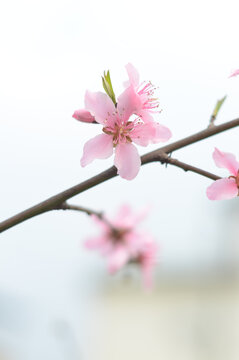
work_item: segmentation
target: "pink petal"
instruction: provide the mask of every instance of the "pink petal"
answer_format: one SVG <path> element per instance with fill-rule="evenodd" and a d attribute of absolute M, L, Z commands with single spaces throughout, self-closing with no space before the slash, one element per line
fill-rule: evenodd
<path fill-rule="evenodd" d="M 104 233 L 108 232 L 109 228 L 109 225 L 102 219 L 101 219 L 97 216 L 93 214 L 92 213 L 91 217 L 93 221 Z"/>
<path fill-rule="evenodd" d="M 126 224 L 127 219 L 132 215 L 132 211 L 131 207 L 127 204 L 123 204 L 119 209 L 114 220 L 112 222 L 115 227 L 127 227 Z"/>
<path fill-rule="evenodd" d="M 107 257 L 112 253 L 112 251 L 113 247 L 111 242 L 110 242 L 108 237 L 104 235 L 102 235 L 98 237 L 92 237 L 87 239 L 84 244 L 85 248 L 86 248 L 89 250 L 98 250 L 102 256 Z"/>
<path fill-rule="evenodd" d="M 142 256 L 141 267 L 142 268 L 143 282 L 146 289 L 152 289 L 153 283 L 153 270 L 155 266 L 156 262 L 156 258 L 158 250 L 158 247 L 156 242 L 155 241 L 151 241 L 145 244 L 145 246 L 144 251 L 141 256 Z"/>
<path fill-rule="evenodd" d="M 129 258 L 129 255 L 126 248 L 122 246 L 118 246 L 118 247 L 114 249 L 108 258 L 108 270 L 111 274 L 114 273 L 121 268 L 126 264 Z"/>
<path fill-rule="evenodd" d="M 122 119 L 127 121 L 132 114 L 136 114 L 141 108 L 141 102 L 140 97 L 136 92 L 132 86 L 130 86 L 118 97 L 117 108 L 118 112 Z"/>
<path fill-rule="evenodd" d="M 146 146 L 150 143 L 155 143 L 167 141 L 171 136 L 171 132 L 168 128 L 153 121 L 152 121 L 147 122 L 142 124 L 138 124 L 132 131 L 130 136 L 135 143 L 142 146 Z"/>
<path fill-rule="evenodd" d="M 152 115 L 153 114 L 149 112 L 149 110 L 140 109 L 139 113 L 137 115 L 145 122 L 150 122 L 154 121 L 154 119 Z M 141 102 L 141 107 L 142 105 L 142 100 Z"/>
<path fill-rule="evenodd" d="M 154 141 L 153 140 L 155 137 L 155 123 L 153 122 L 149 122 L 147 123 L 141 123 L 137 124 L 133 130 L 131 131 L 130 136 L 133 142 L 141 146 L 146 146 L 150 143 Z"/>
<path fill-rule="evenodd" d="M 104 236 L 101 236 L 97 237 L 93 237 L 89 238 L 84 242 L 84 246 L 88 249 L 92 250 L 93 249 L 99 249 L 105 246 L 106 240 Z"/>
<path fill-rule="evenodd" d="M 155 137 L 153 141 L 154 143 L 161 142 L 165 142 L 169 140 L 171 138 L 172 134 L 170 130 L 166 127 L 158 123 L 155 123 Z"/>
<path fill-rule="evenodd" d="M 141 161 L 140 157 L 136 148 L 133 144 L 129 143 L 124 143 L 126 144 L 118 144 L 116 147 L 114 163 L 118 170 L 118 174 L 123 178 L 129 180 L 130 180 L 134 179 L 137 175 L 139 171 L 141 163 Z"/>
<path fill-rule="evenodd" d="M 137 257 L 142 249 L 142 247 L 145 241 L 145 234 L 141 231 L 143 230 L 138 231 L 138 232 L 133 229 L 131 231 L 125 234 L 124 238 L 124 242 L 132 258 L 137 258 Z"/>
<path fill-rule="evenodd" d="M 127 204 L 123 204 L 119 209 L 115 218 L 112 222 L 115 227 L 126 228 L 132 229 L 134 227 L 139 223 L 148 215 L 150 208 L 149 206 L 145 207 L 138 212 L 137 213 L 132 211 L 132 208 Z"/>
<path fill-rule="evenodd" d="M 105 134 L 101 134 L 89 140 L 84 146 L 83 151 L 83 155 L 81 159 L 81 166 L 83 167 L 87 165 L 93 161 L 95 159 L 105 159 L 111 156 L 113 152 L 113 137 Z"/>
<path fill-rule="evenodd" d="M 92 115 L 95 116 L 95 120 L 99 123 L 103 124 L 104 125 L 109 117 L 111 118 L 116 109 L 111 99 L 105 94 L 101 92 L 94 92 L 86 91 L 85 96 L 85 106 L 87 110 L 89 110 Z"/>
<path fill-rule="evenodd" d="M 216 148 L 215 149 L 213 154 L 213 158 L 214 160 L 216 165 L 221 168 L 225 168 L 229 170 L 229 172 L 235 176 L 237 176 L 237 175 L 239 168 L 239 163 L 236 159 L 234 155 L 230 153 L 222 152 Z"/>
<path fill-rule="evenodd" d="M 226 178 L 217 180 L 212 184 L 208 187 L 206 192 L 209 199 L 212 200 L 219 200 L 230 199 L 236 197 L 238 194 L 238 188 L 236 184 L 235 180 Z"/>
<path fill-rule="evenodd" d="M 139 85 L 139 74 L 135 67 L 130 63 L 129 63 L 125 66 L 126 68 L 126 70 L 128 74 L 130 84 L 134 86 L 135 87 Z"/>
<path fill-rule="evenodd" d="M 72 116 L 74 118 L 77 120 L 84 122 L 90 123 L 95 122 L 95 120 L 94 116 L 92 116 L 90 112 L 84 109 L 78 109 L 80 110 L 76 110 Z"/>
<path fill-rule="evenodd" d="M 238 75 L 239 75 L 239 69 L 234 70 L 230 75 L 229 78 L 234 77 Z"/>

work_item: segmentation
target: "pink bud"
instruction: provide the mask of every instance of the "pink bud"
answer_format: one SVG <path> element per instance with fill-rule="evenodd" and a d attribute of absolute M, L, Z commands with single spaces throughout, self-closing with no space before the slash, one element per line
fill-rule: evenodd
<path fill-rule="evenodd" d="M 72 116 L 74 118 L 79 121 L 88 123 L 92 123 L 96 121 L 95 120 L 94 116 L 92 116 L 90 112 L 84 109 L 78 109 L 80 110 L 76 110 Z"/>

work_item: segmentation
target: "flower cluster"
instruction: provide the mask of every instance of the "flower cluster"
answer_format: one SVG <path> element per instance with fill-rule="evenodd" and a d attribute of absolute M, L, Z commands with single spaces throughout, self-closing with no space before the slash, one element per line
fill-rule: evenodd
<path fill-rule="evenodd" d="M 128 205 L 122 205 L 115 218 L 111 219 L 106 218 L 101 219 L 94 215 L 92 215 L 93 220 L 99 227 L 101 232 L 98 236 L 87 239 L 85 243 L 86 248 L 99 251 L 107 260 L 107 265 L 109 273 L 113 274 L 127 264 L 132 262 L 139 264 L 142 270 L 144 284 L 146 288 L 151 288 L 152 284 L 152 273 L 156 262 L 157 244 L 150 234 L 137 229 L 138 224 L 142 221 L 146 214 L 146 210 L 138 214 L 134 214 Z"/>
<path fill-rule="evenodd" d="M 83 154 L 80 162 L 83 167 L 89 164 L 95 159 L 105 159 L 111 156 L 115 148 L 115 154 L 114 163 L 120 176 L 128 180 L 134 179 L 140 170 L 141 160 L 137 149 L 133 143 L 143 146 L 146 146 L 151 143 L 155 143 L 167 141 L 171 136 L 171 131 L 166 127 L 154 121 L 153 115 L 158 112 L 159 103 L 154 94 L 155 89 L 150 82 L 140 82 L 137 70 L 130 63 L 126 67 L 129 79 L 125 84 L 126 88 L 116 101 L 111 82 L 109 72 L 103 78 L 103 85 L 106 93 L 86 91 L 85 98 L 85 109 L 76 110 L 72 116 L 77 120 L 89 123 L 98 123 L 102 125 L 102 133 L 91 139 L 84 145 Z"/>
<path fill-rule="evenodd" d="M 85 91 L 85 108 L 74 111 L 73 117 L 81 122 L 102 124 L 102 133 L 87 141 L 84 147 L 80 165 L 84 167 L 96 159 L 105 159 L 109 157 L 115 152 L 114 164 L 117 168 L 117 172 L 123 179 L 132 180 L 137 176 L 141 165 L 141 160 L 136 145 L 147 146 L 151 143 L 166 142 L 171 136 L 171 131 L 154 120 L 154 115 L 159 113 L 159 102 L 155 94 L 156 89 L 151 82 L 140 82 L 139 73 L 130 62 L 126 67 L 128 79 L 124 84 L 125 90 L 116 98 L 112 85 L 109 71 L 102 76 L 103 87 L 106 93 Z M 85 243 L 86 248 L 99 251 L 106 259 L 109 273 L 114 273 L 129 263 L 137 263 L 142 270 L 144 285 L 149 289 L 152 285 L 152 272 L 156 262 L 157 246 L 150 234 L 138 230 L 137 226 L 144 217 L 145 213 L 134 215 L 129 206 L 123 205 L 114 219 L 92 215 L 93 220 L 100 227 L 100 234 L 87 239 Z M 210 200 L 230 199 L 239 196 L 239 163 L 233 154 L 222 152 L 215 147 L 213 158 L 217 166 L 229 170 L 230 174 L 227 178 L 222 178 L 217 180 L 207 188 L 207 195 Z M 226 97 L 217 102 L 213 115 L 213 123 Z M 236 69 L 229 77 L 239 76 L 239 69 Z"/>

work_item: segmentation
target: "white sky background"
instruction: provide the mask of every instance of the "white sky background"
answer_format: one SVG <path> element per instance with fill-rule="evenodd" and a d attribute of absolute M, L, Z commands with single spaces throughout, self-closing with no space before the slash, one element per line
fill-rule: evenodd
<path fill-rule="evenodd" d="M 96 91 L 101 90 L 101 76 L 104 70 L 110 69 L 114 87 L 118 95 L 122 89 L 122 82 L 127 78 L 124 65 L 130 61 L 138 68 L 142 80 L 150 80 L 159 87 L 159 96 L 163 111 L 158 117 L 158 121 L 168 126 L 173 132 L 172 141 L 205 128 L 217 99 L 228 93 L 228 98 L 220 113 L 218 123 L 239 117 L 239 78 L 227 79 L 231 70 L 239 67 L 238 28 L 238 1 L 149 1 L 140 3 L 135 1 L 59 1 L 8 1 L 1 5 L 0 14 L 1 54 L 0 62 L 1 134 L 1 220 L 8 217 L 111 166 L 114 158 L 104 161 L 96 161 L 84 169 L 79 166 L 84 142 L 100 132 L 100 127 L 79 123 L 70 117 L 74 110 L 83 107 L 85 89 Z M 221 222 L 223 204 L 219 202 L 208 202 L 204 191 L 211 181 L 192 174 L 185 174 L 182 170 L 151 164 L 142 168 L 137 178 L 129 183 L 117 177 L 76 197 L 70 202 L 110 212 L 126 201 L 136 208 L 148 204 L 152 205 L 152 212 L 145 224 L 160 242 L 162 248 L 161 261 L 162 269 L 197 266 L 210 263 L 214 258 L 217 245 L 219 217 Z M 88 234 L 92 234 L 92 224 L 85 214 L 53 212 L 32 219 L 2 234 L 0 248 L 0 289 L 23 296 L 29 296 L 48 308 L 53 313 L 63 314 L 65 318 L 75 318 L 78 303 L 84 308 L 89 281 L 100 268 L 103 274 L 104 265 L 97 261 L 98 257 L 81 249 L 80 244 Z M 177 158 L 221 175 L 226 174 L 215 167 L 210 157 L 215 146 L 224 151 L 233 152 L 239 157 L 238 144 L 239 130 L 235 129 L 173 154 Z M 159 147 L 155 145 L 140 149 L 141 154 Z"/>

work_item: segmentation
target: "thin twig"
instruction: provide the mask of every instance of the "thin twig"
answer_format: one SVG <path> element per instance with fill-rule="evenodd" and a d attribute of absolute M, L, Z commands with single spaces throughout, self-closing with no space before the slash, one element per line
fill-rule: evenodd
<path fill-rule="evenodd" d="M 108 220 L 104 215 L 103 211 L 99 212 L 96 211 L 88 208 L 76 205 L 73 205 L 66 202 L 63 202 L 63 203 L 56 207 L 55 210 L 70 210 L 83 212 L 87 214 L 89 216 L 94 215 L 96 216 L 102 221 L 106 224 L 107 224 L 113 233 L 120 231 L 114 227 Z"/>
<path fill-rule="evenodd" d="M 187 172 L 188 171 L 193 172 L 208 178 L 213 180 L 217 180 L 221 178 L 220 177 L 216 175 L 201 169 L 191 165 L 187 164 L 169 156 L 165 153 L 163 156 L 163 154 L 159 156 L 159 161 L 162 163 L 170 164 L 180 168 Z"/>
<path fill-rule="evenodd" d="M 83 212 L 87 214 L 88 215 L 96 215 L 98 218 L 103 219 L 103 212 L 98 212 L 94 210 L 80 206 L 76 205 L 68 204 L 67 202 L 63 202 L 63 203 L 56 207 L 55 209 L 58 210 L 71 210 Z"/>
<path fill-rule="evenodd" d="M 114 166 L 97 175 L 58 194 L 49 198 L 46 200 L 0 223 L 0 233 L 22 222 L 35 216 L 55 209 L 70 198 L 87 190 L 97 185 L 117 176 L 117 170 Z M 162 147 L 157 150 L 148 153 L 142 156 L 141 159 L 142 165 L 156 161 L 160 161 L 159 156 L 165 153 L 168 154 L 174 151 L 202 140 L 225 131 L 239 126 L 239 118 L 229 122 L 209 128 L 177 141 Z"/>

